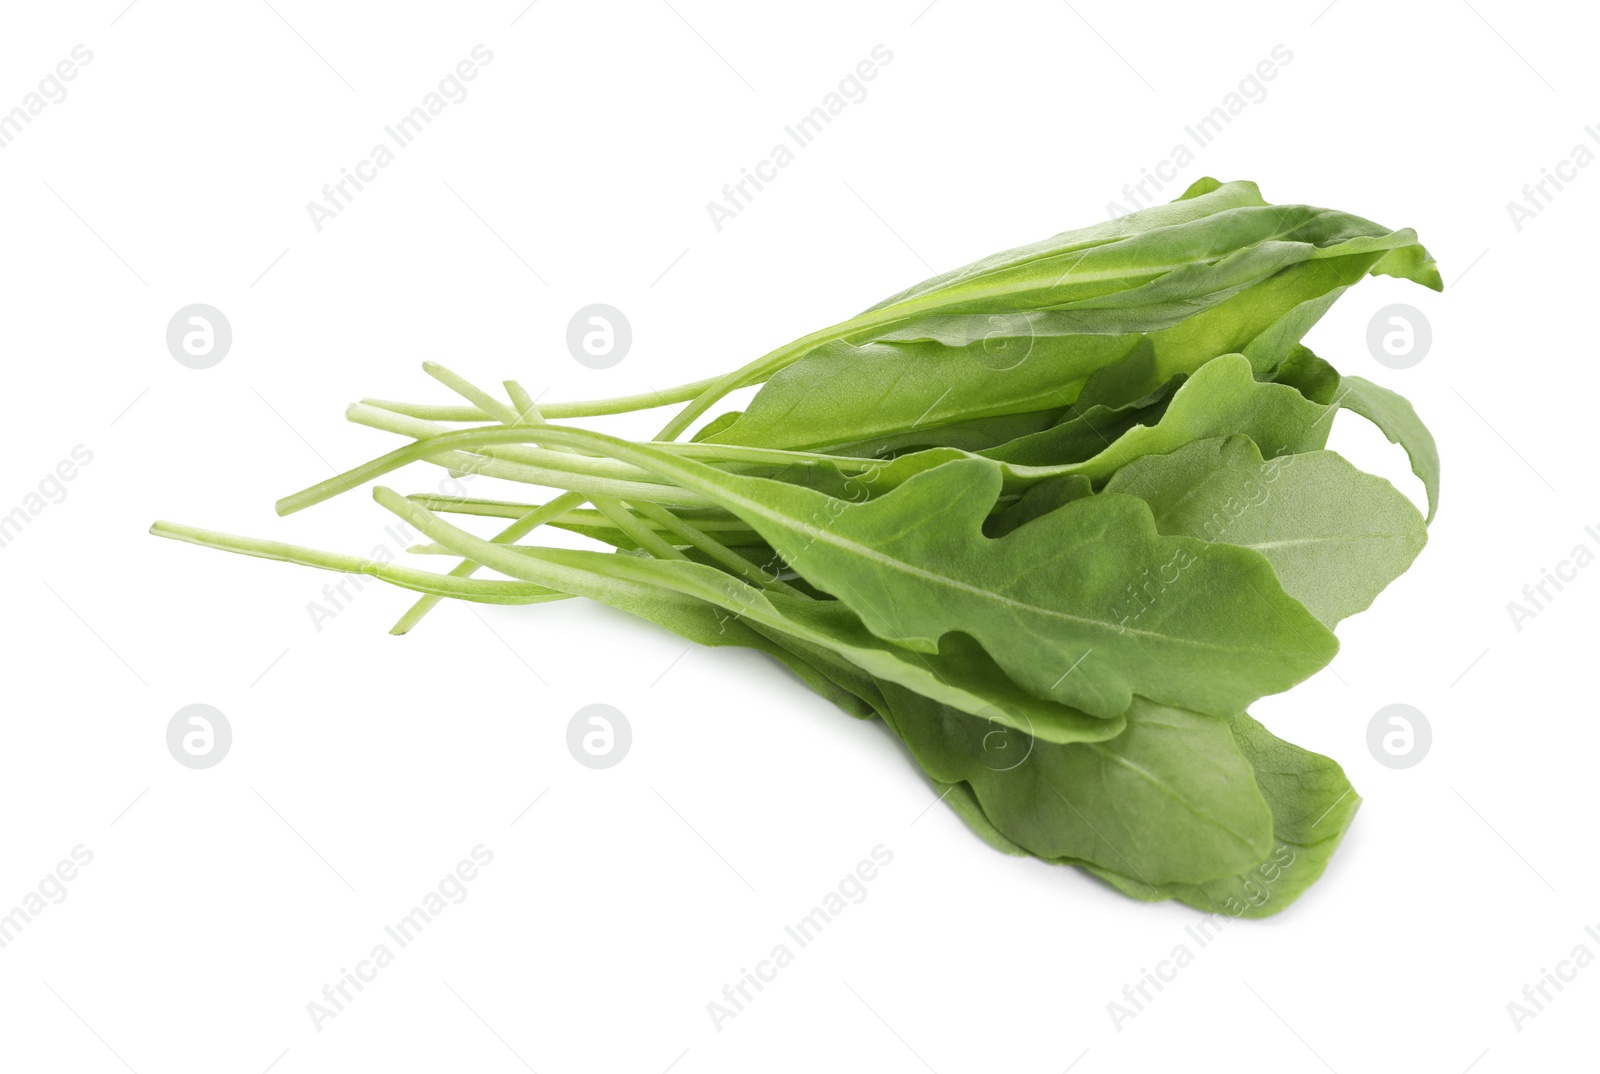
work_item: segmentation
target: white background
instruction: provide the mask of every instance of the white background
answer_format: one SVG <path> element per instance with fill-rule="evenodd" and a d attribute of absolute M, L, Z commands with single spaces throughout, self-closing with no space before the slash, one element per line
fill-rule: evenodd
<path fill-rule="evenodd" d="M 1519 232 L 1505 208 L 1596 123 L 1591 24 L 1574 4 L 1427 3 L 1132 4 L 954 0 L 780 5 L 690 1 L 315 5 L 299 0 L 7 5 L 0 37 L 0 109 L 11 108 L 81 42 L 94 59 L 0 154 L 0 312 L 6 391 L 0 513 L 11 510 L 79 443 L 94 459 L 0 556 L 6 599 L 0 910 L 18 903 L 79 843 L 95 858 L 0 954 L 0 1068 L 68 1071 L 605 1070 L 1095 1071 L 1197 1069 L 1509 1071 L 1590 1067 L 1600 969 L 1587 969 L 1519 1033 L 1505 1006 L 1600 924 L 1600 871 L 1593 856 L 1597 566 L 1517 631 L 1505 607 L 1600 525 L 1588 404 L 1598 384 L 1590 331 L 1599 168 L 1587 169 Z M 1182 942 L 1197 910 L 1131 902 L 1077 872 L 991 852 L 940 804 L 884 729 L 845 718 L 756 654 L 706 650 L 593 605 L 439 610 L 405 639 L 385 633 L 411 598 L 373 583 L 318 631 L 306 608 L 336 576 L 162 542 L 144 532 L 156 517 L 366 554 L 391 519 L 361 492 L 280 521 L 273 499 L 391 447 L 393 438 L 342 421 L 342 406 L 363 396 L 450 401 L 417 365 L 435 358 L 482 382 L 515 376 L 549 401 L 631 393 L 716 374 L 943 268 L 1094 220 L 1280 43 L 1294 58 L 1168 191 L 1204 175 L 1257 180 L 1270 200 L 1328 205 L 1420 231 L 1450 285 L 1442 296 L 1387 278 L 1353 288 L 1309 339 L 1335 365 L 1407 393 L 1439 438 L 1444 504 L 1417 566 L 1342 632 L 1332 668 L 1255 710 L 1278 734 L 1342 761 L 1366 803 L 1324 880 L 1279 918 L 1232 924 L 1137 1017 L 1115 1028 L 1105 1005 Z M 705 1008 L 878 843 L 895 855 L 868 891 L 738 1017 L 715 1030 Z M 894 57 L 854 105 L 719 234 L 704 207 L 881 42 Z M 495 56 L 453 106 L 319 234 L 305 209 L 480 42 Z M 334 1019 L 315 1027 L 306 1008 L 478 843 L 495 855 L 468 890 Z M 617 305 L 633 323 L 633 350 L 612 370 L 587 370 L 566 353 L 566 321 L 591 301 Z M 1408 771 L 1381 767 L 1364 743 L 1371 714 L 1395 701 L 1417 705 L 1433 724 L 1432 753 Z M 567 720 L 596 701 L 627 713 L 634 746 L 615 769 L 591 772 L 566 752 Z M 226 712 L 235 742 L 218 767 L 192 772 L 166 752 L 168 719 L 194 701 Z M 215 369 L 184 369 L 165 349 L 167 320 L 195 301 L 226 313 L 235 342 Z M 1379 366 L 1364 343 L 1372 313 L 1400 300 L 1432 321 L 1432 352 L 1408 371 Z M 1416 494 L 1398 451 L 1348 417 L 1337 443 Z M 433 488 L 440 474 L 420 467 L 389 479 L 405 491 Z M 659 415 L 613 427 L 646 436 Z"/>

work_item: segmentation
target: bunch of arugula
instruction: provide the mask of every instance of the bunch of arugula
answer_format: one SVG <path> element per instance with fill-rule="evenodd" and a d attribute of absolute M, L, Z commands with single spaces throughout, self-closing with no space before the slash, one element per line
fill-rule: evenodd
<path fill-rule="evenodd" d="M 1366 607 L 1419 553 L 1438 500 L 1438 458 L 1432 439 L 1405 399 L 1359 378 L 1342 376 L 1300 341 L 1343 290 L 1370 273 L 1441 287 L 1436 267 L 1413 233 L 1312 206 L 1266 204 L 1254 184 L 1203 179 L 1174 202 L 996 255 L 913 286 L 848 320 L 798 339 L 724 376 L 642 396 L 539 407 L 515 380 L 502 400 L 433 363 L 424 368 L 464 400 L 447 406 L 363 400 L 348 418 L 410 439 L 405 446 L 278 502 L 280 515 L 299 510 L 415 461 L 560 490 L 545 504 L 375 491 L 376 500 L 434 542 L 411 550 L 461 559 L 447 574 L 158 522 L 152 533 L 209 547 L 376 577 L 424 595 L 394 628 L 406 632 L 442 598 L 515 605 L 587 596 L 702 643 L 761 649 L 852 716 L 883 719 L 965 822 L 997 849 L 1080 866 L 1137 899 L 1177 899 L 1210 911 L 1257 917 L 1281 910 L 1321 874 L 1360 803 L 1337 763 L 1280 740 L 1246 714 L 1249 704 L 1318 672 L 1336 653 L 1335 624 Z M 1360 471 L 1324 446 L 1338 410 L 1360 413 L 1406 450 L 1428 496 L 1427 519 L 1387 481 Z M 686 403 L 653 441 L 632 442 L 558 422 Z M 543 525 L 583 535 L 607 550 L 548 547 L 523 541 Z M 732 391 L 758 385 L 748 408 L 709 418 L 687 443 L 678 438 Z M 449 513 L 514 520 L 488 540 L 444 520 Z"/>

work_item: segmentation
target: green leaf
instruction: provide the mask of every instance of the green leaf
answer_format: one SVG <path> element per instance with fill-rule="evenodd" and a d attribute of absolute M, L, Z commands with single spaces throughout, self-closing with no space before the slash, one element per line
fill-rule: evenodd
<path fill-rule="evenodd" d="M 1183 379 L 1176 377 L 1174 382 L 1159 392 L 1119 406 L 1097 404 L 1075 410 L 1051 427 L 1022 435 L 978 453 L 988 457 L 1022 465 L 1056 466 L 1088 462 L 1135 428 L 1154 426 L 1160 421 Z"/>
<path fill-rule="evenodd" d="M 992 355 L 992 342 L 982 339 L 955 347 L 941 342 L 871 342 L 857 346 L 841 340 L 822 345 L 771 378 L 738 419 L 699 439 L 709 443 L 819 450 L 894 440 L 908 434 L 972 420 L 1066 407 L 1074 401 L 1079 386 L 1092 372 L 1123 357 L 1141 342 L 1138 336 L 1064 335 L 1034 339 L 1014 338 L 1020 356 Z"/>
<path fill-rule="evenodd" d="M 1074 501 L 1092 494 L 1093 488 L 1088 479 L 1077 475 L 1063 475 L 1044 479 L 1032 484 L 1010 505 L 991 514 L 984 527 L 985 534 L 992 538 L 1004 537 L 1023 525 L 1042 517 Z"/>
<path fill-rule="evenodd" d="M 1118 471 L 1105 490 L 1136 496 L 1150 504 L 1158 530 L 1257 551 L 1269 561 L 1284 589 L 1329 628 L 1344 618 L 1367 608 L 1382 590 L 1409 567 L 1427 540 L 1426 525 L 1412 503 L 1386 480 L 1360 471 L 1336 453 L 1325 451 L 1287 455 L 1264 461 L 1258 447 L 1244 436 L 1197 441 L 1169 455 L 1141 458 Z"/>
<path fill-rule="evenodd" d="M 943 784 L 967 782 L 992 829 L 1017 846 L 1046 859 L 1071 858 L 1142 877 L 1147 884 L 1196 883 L 1231 876 L 1260 862 L 1272 849 L 1273 816 L 1225 722 L 1136 699 L 1128 711 L 1126 731 L 1111 740 L 1058 746 L 994 726 L 894 686 L 885 685 L 885 717 L 933 779 Z"/>
<path fill-rule="evenodd" d="M 933 789 L 939 793 L 940 800 L 944 801 L 977 836 L 993 848 L 1008 855 L 1028 857 L 1032 856 L 1027 849 L 1013 842 L 995 827 L 984 811 L 971 784 L 964 781 L 945 783 L 930 778 Z"/>
<path fill-rule="evenodd" d="M 1198 883 L 1142 880 L 1132 874 L 1130 863 L 1115 858 L 1110 866 L 1097 859 L 1034 854 L 1003 832 L 996 819 L 1030 815 L 1031 807 L 993 795 L 995 813 L 992 818 L 973 783 L 933 781 L 942 798 L 980 838 L 1004 854 L 1039 857 L 1052 864 L 1081 866 L 1131 897 L 1147 901 L 1175 899 L 1214 914 L 1238 918 L 1263 918 L 1286 909 L 1322 876 L 1362 801 L 1336 762 L 1279 739 L 1246 714 L 1229 721 L 1231 736 L 1271 814 L 1270 850 L 1234 874 Z M 900 716 L 900 723 L 913 736 L 930 737 L 934 718 L 913 712 Z M 984 772 L 992 773 L 1001 766 L 981 744 L 974 751 L 985 759 Z M 949 737 L 922 747 L 938 763 Z M 1196 926 L 1210 936 L 1222 922 L 1215 921 Z M 1102 751 L 1116 749 L 1119 739 L 1097 745 Z M 956 762 L 938 770 L 946 774 L 963 768 Z M 1051 746 L 1049 752 L 1082 748 Z M 897 718 L 891 714 L 886 720 L 894 727 Z M 979 775 L 979 781 L 999 778 Z"/>
<path fill-rule="evenodd" d="M 1048 409 L 964 420 L 938 426 L 922 424 L 910 429 L 836 446 L 830 450 L 830 454 L 872 458 L 882 458 L 909 452 L 945 447 L 974 452 L 998 446 L 1016 438 L 1046 429 L 1058 423 L 1068 411 L 1068 407 L 1056 406 Z"/>
<path fill-rule="evenodd" d="M 1338 401 L 1340 406 L 1363 416 L 1379 428 L 1390 442 L 1398 444 L 1407 452 L 1413 472 L 1424 484 L 1429 506 L 1426 521 L 1430 524 L 1437 510 L 1439 494 L 1440 462 L 1436 443 L 1408 400 L 1396 393 L 1359 377 L 1343 377 Z"/>
<path fill-rule="evenodd" d="M 1154 425 L 1135 425 L 1087 461 L 1058 464 L 1061 434 L 1051 429 L 982 454 L 1012 464 L 1012 469 L 1041 466 L 1047 474 L 1079 474 L 1101 484 L 1122 467 L 1141 457 L 1170 453 L 1196 440 L 1235 434 L 1249 435 L 1268 456 L 1317 448 L 1327 441 L 1330 409 L 1309 401 L 1293 386 L 1255 380 L 1249 361 L 1239 354 L 1223 355 L 1205 364 L 1178 388 Z"/>
<path fill-rule="evenodd" d="M 1272 848 L 1260 861 L 1232 876 L 1199 884 L 1154 882 L 1129 875 L 1129 871 L 1087 862 L 1085 866 L 1127 894 L 1146 900 L 1172 898 L 1213 913 L 1242 918 L 1263 918 L 1284 910 L 1321 877 L 1356 813 L 1361 801 L 1337 762 L 1279 739 L 1246 714 L 1230 721 L 1234 737 L 1272 813 Z"/>
<path fill-rule="evenodd" d="M 1142 315 L 1135 332 L 1168 326 L 1218 295 L 1229 297 L 1290 266 L 1314 260 L 1371 254 L 1375 265 L 1396 249 L 1416 248 L 1416 235 L 1408 229 L 1391 230 L 1354 215 L 1305 205 L 1267 205 L 1251 184 L 1228 184 L 1208 194 L 1133 214 L 990 257 L 916 285 L 871 308 L 873 313 L 913 306 L 922 318 L 935 309 L 944 316 L 1044 310 L 1041 322 L 1054 332 L 1060 326 L 1074 332 L 1123 332 L 1124 313 L 1095 316 L 1101 310 L 1132 311 Z M 1431 263 L 1424 251 L 1411 271 L 1420 276 Z M 1401 259 L 1390 261 L 1395 275 L 1406 270 Z M 903 332 L 900 338 L 934 338 Z"/>
<path fill-rule="evenodd" d="M 1307 399 L 1322 405 L 1335 405 L 1341 380 L 1340 375 L 1334 367 L 1304 346 L 1298 346 L 1288 359 L 1277 368 L 1272 377 L 1275 382 L 1292 385 Z"/>

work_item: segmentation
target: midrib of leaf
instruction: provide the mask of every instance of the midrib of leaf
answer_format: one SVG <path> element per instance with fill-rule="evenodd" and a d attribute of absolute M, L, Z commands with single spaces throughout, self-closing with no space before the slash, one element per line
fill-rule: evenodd
<path fill-rule="evenodd" d="M 1325 544 L 1377 540 L 1405 541 L 1408 535 L 1395 533 L 1365 533 L 1363 534 L 1349 534 L 1314 536 L 1248 543 L 1241 543 L 1222 540 L 1212 543 L 1233 544 L 1238 547 L 1258 550 L 1271 548 L 1290 547 L 1314 544 Z"/>

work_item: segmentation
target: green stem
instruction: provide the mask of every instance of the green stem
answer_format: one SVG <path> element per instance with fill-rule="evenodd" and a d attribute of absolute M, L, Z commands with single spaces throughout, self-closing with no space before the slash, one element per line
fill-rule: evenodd
<path fill-rule="evenodd" d="M 805 596 L 800 591 L 732 550 L 700 528 L 682 519 L 659 505 L 647 502 L 641 502 L 633 505 L 645 518 L 676 534 L 715 561 L 746 581 L 795 596 Z"/>
<path fill-rule="evenodd" d="M 434 512 L 518 519 L 540 505 L 519 502 L 413 493 L 407 497 Z M 702 518 L 697 516 L 692 523 L 700 530 L 709 534 L 729 534 L 753 539 L 753 543 L 760 543 L 754 529 L 733 515 L 724 517 Z M 550 523 L 603 529 L 607 524 L 605 517 L 596 511 L 578 508 L 567 512 Z M 637 505 L 642 501 L 630 501 Z"/>
<path fill-rule="evenodd" d="M 613 415 L 640 411 L 693 400 L 702 392 L 716 383 L 719 378 L 708 378 L 663 390 L 599 400 L 546 404 L 541 407 L 542 414 L 548 419 L 569 419 Z M 417 418 L 451 422 L 480 422 L 492 419 L 490 415 L 474 406 L 446 406 L 411 403 L 370 398 L 361 400 L 364 404 Z"/>
<path fill-rule="evenodd" d="M 410 498 L 435 512 L 446 512 L 486 517 L 520 519 L 529 512 L 539 509 L 540 505 L 519 502 L 425 494 L 410 494 Z M 549 521 L 565 521 L 573 512 L 568 511 L 561 519 L 554 519 Z"/>
<path fill-rule="evenodd" d="M 542 423 L 544 418 L 537 405 L 536 401 L 518 381 L 509 379 L 502 382 L 517 413 L 519 424 Z"/>
<path fill-rule="evenodd" d="M 528 512 L 500 533 L 491 538 L 491 543 L 505 545 L 512 544 L 538 527 L 559 517 L 585 500 L 580 494 L 567 492 Z M 427 595 L 415 603 L 391 628 L 390 634 L 404 634 L 416 626 L 440 600 L 440 595 Z M 463 560 L 448 573 L 451 578 L 467 578 L 476 572 L 480 565 L 470 560 Z"/>
<path fill-rule="evenodd" d="M 424 370 L 476 406 L 507 424 L 516 425 L 530 419 L 541 420 L 531 398 L 514 380 L 505 382 L 510 397 L 516 409 L 512 410 L 464 378 L 436 363 L 424 362 Z M 551 519 L 582 502 L 577 494 L 569 492 L 546 505 L 531 511 L 491 539 L 492 543 L 510 544 Z M 413 605 L 391 629 L 391 634 L 404 634 L 414 627 L 438 602 L 438 597 L 426 596 Z M 474 573 L 479 565 L 469 560 L 462 560 L 449 573 L 454 577 L 467 577 Z M 417 422 L 425 427 L 431 423 Z"/>
<path fill-rule="evenodd" d="M 848 322 L 807 335 L 773 351 L 739 369 L 717 378 L 700 392 L 661 429 L 654 439 L 665 441 L 674 440 L 713 405 L 731 392 L 766 379 L 819 345 L 838 337 Z"/>
<path fill-rule="evenodd" d="M 628 500 L 642 499 L 697 506 L 709 504 L 709 499 L 698 493 L 677 488 L 668 483 L 618 480 L 584 474 L 585 466 L 572 462 L 579 457 L 562 452 L 551 456 L 552 466 L 545 468 L 465 454 L 461 449 L 531 441 L 542 436 L 534 427 L 499 427 L 460 431 L 415 442 L 279 500 L 275 508 L 280 515 L 290 514 L 356 488 L 368 481 L 413 462 L 426 461 L 452 469 L 536 485 L 593 495 L 607 495 Z"/>
<path fill-rule="evenodd" d="M 509 462 L 545 469 L 610 479 L 629 481 L 650 480 L 648 471 L 606 459 L 583 456 L 569 452 L 519 446 L 492 452 L 493 456 Z M 421 441 L 470 430 L 450 430 L 437 423 L 396 415 L 360 404 L 353 404 L 345 410 L 347 420 Z M 499 425 L 482 426 L 483 429 L 522 428 L 531 423 L 509 421 Z M 508 408 L 507 416 L 515 416 Z"/>
<path fill-rule="evenodd" d="M 819 345 L 875 328 L 886 327 L 937 307 L 949 299 L 941 291 L 935 292 L 866 312 L 795 340 L 713 381 L 663 427 L 656 440 L 674 440 L 713 405 L 732 391 L 768 380 L 772 376 L 809 353 Z"/>
<path fill-rule="evenodd" d="M 373 488 L 373 499 L 426 535 L 461 556 L 480 562 L 499 572 L 530 583 L 597 600 L 628 611 L 634 598 L 663 590 L 698 599 L 737 616 L 748 616 L 777 630 L 794 630 L 793 626 L 776 613 L 761 590 L 710 567 L 675 563 L 674 568 L 691 568 L 687 573 L 661 574 L 662 562 L 626 556 L 541 547 L 502 548 L 453 526 L 390 489 L 380 486 Z"/>
<path fill-rule="evenodd" d="M 566 598 L 567 593 L 524 581 L 482 580 L 450 575 L 442 575 L 394 564 L 381 563 L 360 557 L 222 533 L 158 520 L 149 530 L 154 535 L 211 548 L 267 559 L 293 563 L 343 573 L 368 575 L 397 586 L 439 598 L 447 597 L 491 604 L 531 604 Z"/>
<path fill-rule="evenodd" d="M 659 449 L 684 457 L 721 463 L 781 467 L 799 464 L 828 463 L 847 473 L 865 471 L 881 464 L 881 460 L 851 456 L 828 455 L 814 452 L 705 443 L 663 441 L 655 444 Z M 450 430 L 440 423 L 400 414 L 364 403 L 347 406 L 345 418 L 355 423 L 419 440 L 467 430 Z M 535 449 L 525 452 L 508 449 L 497 453 L 501 458 L 536 465 L 550 465 L 549 456 Z M 637 480 L 643 472 L 637 469 L 603 468 L 591 472 Z M 501 423 L 520 426 L 539 423 L 534 420 Z"/>
<path fill-rule="evenodd" d="M 594 497 L 591 502 L 613 525 L 642 549 L 658 559 L 682 560 L 687 558 L 679 549 L 669 543 L 654 530 L 644 524 L 620 501 L 605 497 Z"/>
<path fill-rule="evenodd" d="M 504 424 L 513 425 L 519 423 L 518 413 L 456 373 L 437 363 L 426 361 L 422 364 L 424 372 L 446 385 L 493 419 Z"/>

